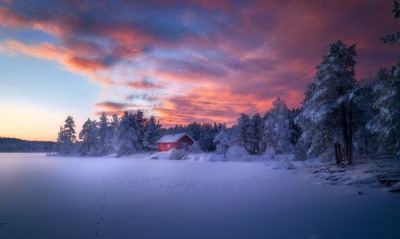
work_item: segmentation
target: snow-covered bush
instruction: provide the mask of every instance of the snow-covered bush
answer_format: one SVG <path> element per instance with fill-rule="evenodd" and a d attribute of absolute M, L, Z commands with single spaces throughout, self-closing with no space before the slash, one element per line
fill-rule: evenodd
<path fill-rule="evenodd" d="M 246 156 L 250 155 L 249 154 L 246 150 L 246 149 L 240 146 L 236 145 L 234 145 L 228 149 L 228 152 L 226 152 L 226 156 L 228 156 L 230 158 L 240 158 Z"/>
<path fill-rule="evenodd" d="M 294 164 L 291 160 L 285 159 L 281 161 L 280 162 L 285 169 L 292 170 L 296 169 L 296 168 Z"/>
<path fill-rule="evenodd" d="M 184 160 L 187 155 L 187 153 L 183 150 L 179 150 L 173 149 L 168 152 L 169 154 L 168 159 L 171 160 Z"/>
<path fill-rule="evenodd" d="M 273 159 L 275 155 L 275 149 L 271 147 L 268 147 L 265 152 L 263 156 L 267 159 Z"/>
<path fill-rule="evenodd" d="M 200 146 L 197 142 L 196 140 L 192 145 L 189 146 L 189 151 L 192 153 L 196 153 L 194 154 L 199 153 L 203 153 L 203 151 Z"/>
<path fill-rule="evenodd" d="M 239 161 L 252 161 L 254 160 L 254 156 L 250 155 L 245 148 L 242 147 L 237 145 L 233 145 L 235 146 L 231 146 L 226 153 L 226 160 Z"/>

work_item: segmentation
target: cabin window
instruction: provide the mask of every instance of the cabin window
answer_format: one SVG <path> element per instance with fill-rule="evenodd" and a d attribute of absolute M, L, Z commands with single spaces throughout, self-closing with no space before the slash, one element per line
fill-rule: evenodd
<path fill-rule="evenodd" d="M 182 143 L 182 149 L 187 150 L 188 150 L 188 144 L 186 143 Z"/>
<path fill-rule="evenodd" d="M 167 146 L 168 149 L 171 148 L 171 144 L 168 143 Z"/>

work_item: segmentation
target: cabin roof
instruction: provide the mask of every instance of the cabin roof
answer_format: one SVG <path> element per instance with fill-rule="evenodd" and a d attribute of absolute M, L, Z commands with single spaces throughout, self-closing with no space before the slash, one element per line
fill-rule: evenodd
<path fill-rule="evenodd" d="M 179 140 L 185 136 L 189 137 L 194 143 L 194 141 L 190 136 L 185 133 L 179 133 L 181 134 L 167 135 L 164 136 L 156 142 L 157 144 L 162 143 L 175 143 L 179 141 Z"/>

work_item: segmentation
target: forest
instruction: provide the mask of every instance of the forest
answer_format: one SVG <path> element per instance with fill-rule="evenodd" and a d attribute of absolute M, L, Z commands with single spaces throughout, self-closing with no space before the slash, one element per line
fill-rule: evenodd
<path fill-rule="evenodd" d="M 139 152 L 156 150 L 155 142 L 163 135 L 185 132 L 195 139 L 198 147 L 207 152 L 223 153 L 230 147 L 239 147 L 251 154 L 262 154 L 268 151 L 277 154 L 295 154 L 296 160 L 316 159 L 322 162 L 334 162 L 338 165 L 352 164 L 356 157 L 400 157 L 400 79 L 400 61 L 389 68 L 381 68 L 372 79 L 360 81 L 356 79 L 356 44 L 348 45 L 340 40 L 329 45 L 327 53 L 316 68 L 315 78 L 307 87 L 301 108 L 289 109 L 283 99 L 277 97 L 271 109 L 263 115 L 257 113 L 250 115 L 243 113 L 239 116 L 235 125 L 228 127 L 222 123 L 193 123 L 186 125 L 177 125 L 171 128 L 163 128 L 154 116 L 145 119 L 143 111 L 131 112 L 124 112 L 122 116 L 114 115 L 109 119 L 104 112 L 98 121 L 88 119 L 77 136 L 73 117 L 68 116 L 60 130 L 54 150 L 60 154 L 77 154 L 91 156 L 101 156 L 114 153 L 118 156 L 129 155 Z M 400 45 L 400 32 L 379 38 L 385 44 Z M 399 4 L 395 2 L 392 12 L 394 18 L 398 20 L 400 16 Z"/>
<path fill-rule="evenodd" d="M 15 138 L 10 138 L 0 137 L 0 152 L 51 152 L 55 144 L 55 142 L 43 141 L 33 141 L 23 140 Z"/>

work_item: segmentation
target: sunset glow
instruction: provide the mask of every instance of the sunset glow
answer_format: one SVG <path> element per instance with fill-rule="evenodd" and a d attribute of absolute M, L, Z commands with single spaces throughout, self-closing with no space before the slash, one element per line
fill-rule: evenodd
<path fill-rule="evenodd" d="M 77 132 L 88 117 L 95 119 L 103 111 L 110 115 L 127 110 L 144 110 L 146 115 L 156 115 L 164 126 L 197 122 L 225 122 L 232 126 L 242 112 L 252 114 L 259 112 L 263 114 L 270 108 L 273 100 L 279 96 L 286 101 L 289 107 L 298 107 L 304 96 L 304 91 L 315 75 L 315 66 L 319 64 L 330 43 L 341 40 L 348 44 L 357 44 L 356 75 L 358 80 L 372 79 L 378 68 L 395 64 L 397 52 L 395 47 L 380 43 L 379 37 L 397 31 L 397 22 L 392 19 L 390 13 L 392 1 L 384 0 L 318 1 L 314 0 L 230 1 L 225 0 L 201 1 L 156 0 L 146 1 L 68 1 L 0 0 L 0 137 L 14 137 L 37 140 L 56 140 L 59 127 L 68 115 L 72 115 L 77 123 Z"/>

